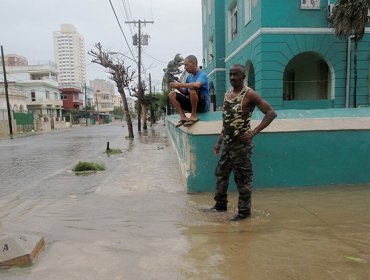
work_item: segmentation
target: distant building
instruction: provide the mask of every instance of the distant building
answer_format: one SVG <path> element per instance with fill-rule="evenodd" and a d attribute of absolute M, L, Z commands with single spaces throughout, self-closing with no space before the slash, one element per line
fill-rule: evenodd
<path fill-rule="evenodd" d="M 95 93 L 95 103 L 96 109 L 99 113 L 103 113 L 107 115 L 112 115 L 114 110 L 113 103 L 113 98 L 115 94 L 115 88 L 114 84 L 110 82 L 103 79 L 95 79 L 90 81 L 90 87 L 92 88 Z"/>
<path fill-rule="evenodd" d="M 24 66 L 28 65 L 28 61 L 26 57 L 14 54 L 8 54 L 4 57 L 5 65 L 8 66 Z"/>
<path fill-rule="evenodd" d="M 22 91 L 22 87 L 19 83 L 12 81 L 13 82 L 8 82 L 8 95 L 9 99 L 10 109 L 13 112 L 27 112 L 27 107 L 28 97 L 26 93 Z M 4 84 L 1 79 L 0 86 L 0 121 L 3 120 L 7 120 L 7 109 L 6 96 L 5 91 Z"/>
<path fill-rule="evenodd" d="M 346 100 L 349 99 L 349 106 L 352 107 L 353 83 L 353 75 L 348 77 L 347 72 L 349 66 L 353 74 L 353 41 L 336 38 L 329 17 L 336 0 L 318 0 L 314 1 L 300 0 L 278 0 L 274 1 L 234 0 L 217 1 L 213 0 L 202 0 L 203 58 L 204 70 L 208 75 L 210 83 L 211 97 L 218 109 L 222 106 L 224 93 L 230 86 L 228 72 L 232 64 L 243 64 L 246 68 L 246 83 L 260 93 L 276 109 L 302 109 L 341 108 L 346 107 Z M 370 29 L 368 24 L 363 39 L 359 42 L 358 51 L 357 106 L 369 106 L 369 73 Z M 351 59 L 352 66 L 347 64 L 347 58 Z M 349 44 L 349 52 L 346 51 Z"/>
<path fill-rule="evenodd" d="M 127 97 L 128 108 L 130 112 L 135 112 L 136 110 L 136 108 L 135 108 L 137 101 L 138 103 L 137 99 L 131 98 L 132 97 Z"/>
<path fill-rule="evenodd" d="M 70 87 L 66 87 L 60 88 L 60 90 L 61 98 L 63 102 L 63 106 L 64 110 L 82 110 L 83 108 L 84 100 L 84 96 L 81 88 L 76 86 L 70 85 Z"/>
<path fill-rule="evenodd" d="M 122 99 L 120 95 L 114 95 L 113 98 L 113 107 L 116 108 L 121 108 L 119 107 L 123 108 Z"/>
<path fill-rule="evenodd" d="M 54 52 L 55 60 L 59 74 L 58 81 L 61 88 L 81 87 L 85 85 L 86 79 L 85 48 L 84 38 L 80 35 L 75 27 L 70 24 L 62 24 L 59 31 L 55 31 L 53 35 L 54 43 Z"/>
<path fill-rule="evenodd" d="M 83 105 L 84 107 L 88 106 L 92 108 L 95 106 L 95 94 L 94 90 L 91 86 L 87 86 L 85 87 L 87 88 L 83 87 L 83 94 L 84 96 L 83 101 Z"/>
<path fill-rule="evenodd" d="M 9 86 L 9 91 L 11 91 L 13 96 L 13 100 L 19 100 L 18 104 L 12 104 L 12 109 L 15 111 L 26 111 L 23 100 L 26 96 L 27 107 L 28 111 L 32 111 L 35 117 L 39 118 L 44 117 L 61 117 L 63 103 L 60 96 L 57 80 L 57 69 L 55 63 L 50 61 L 40 62 L 36 64 L 26 65 L 23 63 L 28 61 L 24 58 L 16 63 L 10 58 L 21 57 L 16 55 L 8 55 L 6 60 L 11 65 L 6 65 L 7 79 Z M 3 71 L 1 67 L 0 72 L 0 82 L 3 82 Z M 16 94 L 21 96 L 19 98 L 15 98 Z M 10 66 L 13 64 L 18 64 L 14 66 Z"/>

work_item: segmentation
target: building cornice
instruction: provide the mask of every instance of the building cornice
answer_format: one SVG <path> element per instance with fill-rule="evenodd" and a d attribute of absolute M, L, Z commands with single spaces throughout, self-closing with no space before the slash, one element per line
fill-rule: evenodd
<path fill-rule="evenodd" d="M 261 28 L 258 30 L 246 40 L 235 50 L 229 55 L 225 58 L 225 62 L 228 62 L 230 60 L 244 48 L 247 46 L 258 37 L 263 34 L 333 34 L 334 32 L 333 28 L 278 28 L 270 28 L 266 27 L 268 28 Z M 365 29 L 365 33 L 370 33 L 370 28 L 368 27 L 366 28 Z"/>

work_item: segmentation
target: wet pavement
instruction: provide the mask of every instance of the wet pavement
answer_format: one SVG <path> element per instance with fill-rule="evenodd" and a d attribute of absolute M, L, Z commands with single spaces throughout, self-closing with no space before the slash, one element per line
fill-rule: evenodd
<path fill-rule="evenodd" d="M 201 209 L 213 205 L 212 193 L 187 194 L 184 188 L 176 156 L 162 122 L 137 135 L 133 141 L 126 139 L 127 129 L 115 124 L 68 129 L 29 137 L 22 137 L 11 140 L 0 140 L 0 233 L 19 232 L 37 234 L 45 238 L 46 246 L 34 266 L 0 271 L 0 279 L 38 279 L 102 279 L 141 279 L 249 279 L 253 280 L 282 279 L 337 279 L 360 280 L 370 279 L 370 185 L 288 189 L 254 190 L 252 218 L 239 223 L 228 222 L 236 212 L 237 194 L 230 194 L 230 211 L 218 214 L 203 213 Z M 70 170 L 80 160 L 92 161 L 105 164 L 106 171 L 88 176 L 76 176 Z M 124 153 L 108 156 L 104 152 L 107 140 L 112 148 L 122 149 Z"/>

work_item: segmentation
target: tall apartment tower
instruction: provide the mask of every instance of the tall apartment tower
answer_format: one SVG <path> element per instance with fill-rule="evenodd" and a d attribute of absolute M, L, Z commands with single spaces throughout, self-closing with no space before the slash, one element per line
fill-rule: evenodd
<path fill-rule="evenodd" d="M 65 88 L 76 87 L 80 88 L 85 84 L 86 80 L 85 50 L 84 38 L 78 32 L 74 25 L 68 24 L 61 24 L 60 31 L 56 31 L 53 33 L 54 45 L 54 50 L 55 62 L 56 62 L 59 75 L 59 84 L 61 88 Z"/>

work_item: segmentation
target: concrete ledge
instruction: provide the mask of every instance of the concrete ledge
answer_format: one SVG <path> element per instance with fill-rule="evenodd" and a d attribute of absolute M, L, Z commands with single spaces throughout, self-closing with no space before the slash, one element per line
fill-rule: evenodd
<path fill-rule="evenodd" d="M 262 133 L 271 132 L 283 132 L 306 131 L 323 131 L 346 130 L 370 130 L 370 108 L 361 108 L 359 109 L 336 109 L 314 110 L 285 110 L 277 111 L 278 117 L 270 126 L 265 129 Z M 189 128 L 183 127 L 179 128 L 186 133 L 194 135 L 200 135 L 219 134 L 222 128 L 222 116 L 221 112 L 214 112 L 216 113 L 199 114 L 201 121 Z M 255 127 L 263 117 L 263 113 L 256 111 L 251 122 L 252 127 Z M 175 115 L 168 118 L 169 123 L 176 124 L 179 116 Z"/>
<path fill-rule="evenodd" d="M 278 117 L 269 128 L 256 136 L 254 140 L 254 152 L 252 157 L 254 174 L 254 186 L 258 188 L 269 187 L 289 187 L 370 183 L 370 108 L 355 109 L 297 110 L 286 110 L 278 111 Z M 213 155 L 213 147 L 221 130 L 222 116 L 220 112 L 199 114 L 201 121 L 189 128 L 182 127 L 174 128 L 179 116 L 171 116 L 167 119 L 168 131 L 177 153 L 188 192 L 213 191 L 215 184 L 214 171 L 219 158 Z M 253 117 L 252 127 L 256 125 L 263 116 L 259 111 Z M 235 189 L 235 185 L 231 183 L 231 189 Z M 229 181 L 233 183 L 233 178 Z"/>

